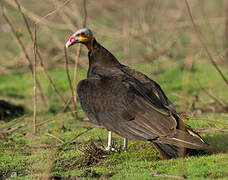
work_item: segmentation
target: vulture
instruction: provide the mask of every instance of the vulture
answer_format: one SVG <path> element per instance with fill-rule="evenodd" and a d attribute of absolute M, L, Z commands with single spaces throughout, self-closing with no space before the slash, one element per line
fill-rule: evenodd
<path fill-rule="evenodd" d="M 108 147 L 110 146 L 111 136 L 111 131 L 125 138 L 125 149 L 126 147 L 126 139 L 146 141 L 150 141 L 160 154 L 163 159 L 167 159 L 179 156 L 179 151 L 184 152 L 184 155 L 195 155 L 204 152 L 209 149 L 209 145 L 201 138 L 199 134 L 195 132 L 181 120 L 172 104 L 158 84 L 154 81 L 142 73 L 120 63 L 113 54 L 97 42 L 90 29 L 86 28 L 82 28 L 77 31 L 71 36 L 66 44 L 66 49 L 76 43 L 83 43 L 88 49 L 89 66 L 86 79 L 80 81 L 77 87 L 77 92 L 80 103 L 83 110 L 91 121 L 106 128 L 109 132 L 109 140 Z"/>

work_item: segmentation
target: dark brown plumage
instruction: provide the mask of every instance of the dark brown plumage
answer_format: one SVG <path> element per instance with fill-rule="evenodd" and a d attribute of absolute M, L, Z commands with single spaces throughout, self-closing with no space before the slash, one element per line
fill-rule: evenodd
<path fill-rule="evenodd" d="M 93 38 L 89 42 L 85 43 L 90 51 L 88 55 L 89 61 L 89 68 L 87 76 L 87 79 L 82 80 L 78 85 L 77 93 L 82 107 L 90 120 L 97 124 L 101 125 L 123 137 L 135 140 L 151 141 L 162 156 L 164 158 L 178 157 L 178 147 L 186 148 L 186 153 L 193 154 L 201 150 L 207 149 L 209 147 L 200 136 L 189 127 L 182 122 L 171 103 L 166 96 L 158 84 L 154 81 L 150 79 L 144 74 L 119 63 L 117 59 L 107 50 L 102 46 Z"/>

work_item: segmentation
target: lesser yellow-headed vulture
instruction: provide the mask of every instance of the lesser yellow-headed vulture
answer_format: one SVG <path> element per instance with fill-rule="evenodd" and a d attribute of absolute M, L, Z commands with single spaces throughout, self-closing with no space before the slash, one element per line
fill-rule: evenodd
<path fill-rule="evenodd" d="M 114 132 L 125 138 L 136 140 L 150 141 L 160 153 L 163 158 L 178 157 L 178 150 L 180 147 L 184 148 L 187 154 L 192 154 L 209 148 L 208 144 L 205 143 L 203 139 L 181 120 L 171 103 L 159 85 L 142 73 L 126 66 L 120 63 L 114 56 L 114 55 L 97 42 L 90 29 L 84 28 L 74 33 L 66 44 L 67 48 L 76 43 L 80 43 L 85 44 L 89 51 L 88 55 L 89 63 L 89 67 L 86 79 L 82 80 L 78 85 L 77 92 L 83 110 L 91 121 L 106 128 L 110 131 Z"/>

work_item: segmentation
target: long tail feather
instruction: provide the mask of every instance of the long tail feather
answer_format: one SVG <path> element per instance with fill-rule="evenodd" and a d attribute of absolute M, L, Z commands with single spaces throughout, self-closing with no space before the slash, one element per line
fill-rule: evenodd
<path fill-rule="evenodd" d="M 189 156 L 190 155 L 204 155 L 208 153 L 211 148 L 201 137 L 198 133 L 194 132 L 191 128 L 187 127 L 186 131 L 179 130 L 178 129 L 176 134 L 172 137 L 162 137 L 158 139 L 154 142 L 152 142 L 155 147 L 159 152 L 161 155 L 163 159 L 168 159 L 178 157 L 180 148 L 184 148 L 185 155 Z"/>
<path fill-rule="evenodd" d="M 188 133 L 189 132 L 184 132 L 180 130 L 177 130 L 177 133 L 172 137 L 162 137 L 158 138 L 155 142 L 163 143 L 177 146 L 178 147 L 182 147 L 186 148 L 202 150 L 205 149 L 210 149 L 210 146 L 206 143 L 199 137 L 197 136 L 193 136 Z"/>
<path fill-rule="evenodd" d="M 164 159 L 177 158 L 179 155 L 179 148 L 176 146 L 168 144 L 159 143 L 155 143 L 153 142 L 154 147 L 156 148 L 162 157 Z M 185 148 L 185 155 L 190 156 L 205 155 L 209 152 L 207 150 L 203 150 L 191 149 L 187 148 L 186 150 Z"/>

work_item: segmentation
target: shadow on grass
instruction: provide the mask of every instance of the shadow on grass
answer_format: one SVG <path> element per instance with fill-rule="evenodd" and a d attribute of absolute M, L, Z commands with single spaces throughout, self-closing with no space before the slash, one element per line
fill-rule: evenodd
<path fill-rule="evenodd" d="M 23 106 L 19 105 L 15 105 L 6 101 L 2 100 L 0 100 L 0 120 L 9 121 L 13 118 L 21 116 L 25 113 L 25 110 Z"/>

